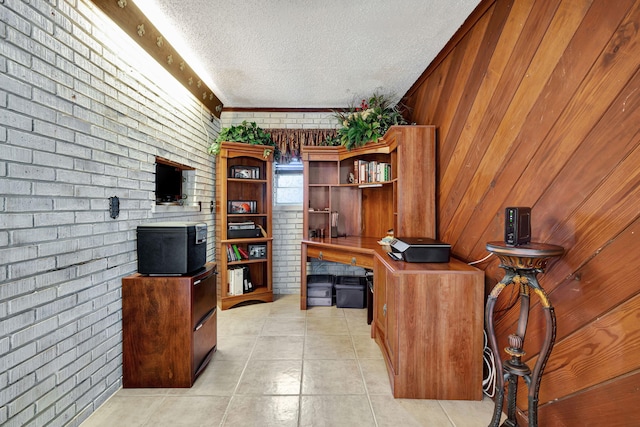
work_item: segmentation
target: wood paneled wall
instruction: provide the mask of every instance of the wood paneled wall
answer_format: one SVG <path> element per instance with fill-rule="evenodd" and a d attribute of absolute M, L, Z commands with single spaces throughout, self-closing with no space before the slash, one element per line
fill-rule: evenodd
<path fill-rule="evenodd" d="M 413 122 L 438 126 L 438 231 L 440 239 L 453 244 L 453 254 L 468 261 L 484 258 L 488 241 L 503 239 L 505 206 L 532 206 L 533 241 L 563 245 L 566 255 L 550 263 L 545 274 L 538 277 L 555 307 L 558 325 L 556 343 L 543 377 L 540 393 L 540 426 L 636 426 L 640 417 L 640 286 L 637 273 L 640 263 L 640 0 L 485 0 L 407 94 L 405 102 L 410 109 Z M 500 348 L 505 348 L 507 335 L 514 332 L 518 314 L 517 291 L 510 295 L 507 288 L 498 302 L 497 327 Z M 545 326 L 534 296 L 525 346 L 530 367 L 535 362 Z M 503 275 L 496 257 L 478 265 L 486 271 L 487 293 Z M 526 386 L 521 382 L 518 398 L 519 412 L 527 411 Z M 526 418 L 520 414 L 520 424 L 526 425 Z"/>

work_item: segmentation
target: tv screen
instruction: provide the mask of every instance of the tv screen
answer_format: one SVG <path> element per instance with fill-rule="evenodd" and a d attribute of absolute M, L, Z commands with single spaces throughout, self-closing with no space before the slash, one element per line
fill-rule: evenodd
<path fill-rule="evenodd" d="M 176 167 L 160 163 L 156 163 L 156 188 L 155 192 L 157 201 L 164 202 L 173 202 L 181 199 L 182 189 L 182 170 Z"/>

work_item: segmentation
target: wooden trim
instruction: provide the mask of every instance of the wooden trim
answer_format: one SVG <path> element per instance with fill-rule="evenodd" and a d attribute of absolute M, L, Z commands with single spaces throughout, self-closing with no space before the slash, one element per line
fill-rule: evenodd
<path fill-rule="evenodd" d="M 222 110 L 223 104 L 215 94 L 202 80 L 165 38 L 134 3 L 133 0 L 123 1 L 120 6 L 118 0 L 92 0 L 92 2 L 137 43 L 188 90 L 215 116 L 219 118 Z M 139 25 L 144 25 L 144 32 L 139 33 Z"/>
<path fill-rule="evenodd" d="M 195 170 L 195 168 L 175 162 L 172 161 L 162 157 L 156 156 L 156 163 L 162 164 L 175 167 L 182 170 Z"/>
<path fill-rule="evenodd" d="M 345 107 L 325 108 L 287 108 L 263 107 L 259 108 L 245 107 L 225 107 L 221 110 L 224 112 L 258 112 L 262 113 L 277 112 L 312 112 L 331 113 L 335 110 L 343 110 Z"/>

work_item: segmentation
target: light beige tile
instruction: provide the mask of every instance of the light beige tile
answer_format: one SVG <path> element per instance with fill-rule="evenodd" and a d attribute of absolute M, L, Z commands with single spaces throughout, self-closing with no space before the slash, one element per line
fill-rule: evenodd
<path fill-rule="evenodd" d="M 373 338 L 370 337 L 370 335 L 355 335 L 351 334 L 352 338 L 356 352 L 357 357 L 360 359 L 382 359 L 383 357 L 382 353 L 378 345 Z"/>
<path fill-rule="evenodd" d="M 304 344 L 304 359 L 355 359 L 356 356 L 350 335 L 310 335 L 306 337 Z"/>
<path fill-rule="evenodd" d="M 358 316 L 345 316 L 349 330 L 350 334 L 357 335 L 366 335 L 371 333 L 371 325 L 366 324 L 366 313 L 364 317 Z M 347 309 L 344 310 L 347 311 Z"/>
<path fill-rule="evenodd" d="M 201 374 L 191 388 L 182 388 L 168 389 L 168 395 L 197 395 L 220 396 L 231 396 L 234 392 L 241 376 L 246 363 L 242 361 L 213 360 Z"/>
<path fill-rule="evenodd" d="M 357 319 L 361 319 L 366 324 L 367 313 L 367 309 L 365 308 L 361 309 L 355 308 L 344 308 L 343 310 L 345 317 L 350 318 Z"/>
<path fill-rule="evenodd" d="M 299 407 L 299 396 L 234 396 L 231 401 L 229 406 L 228 411 L 222 426 L 227 427 L 240 427 L 249 426 L 272 427 L 293 427 L 297 426 Z"/>
<path fill-rule="evenodd" d="M 391 395 L 392 392 L 387 369 L 384 359 L 380 358 L 381 359 L 359 359 L 360 366 L 367 390 L 368 393 L 372 395 L 374 394 Z"/>
<path fill-rule="evenodd" d="M 300 417 L 300 426 L 319 427 L 352 427 L 356 426 L 361 427 L 375 427 L 375 423 L 368 400 L 366 395 L 347 395 L 345 396 L 302 396 L 301 400 Z"/>
<path fill-rule="evenodd" d="M 319 306 L 307 307 L 306 314 L 307 317 L 339 317 L 343 318 L 345 316 L 343 309 L 340 309 L 335 306 Z"/>
<path fill-rule="evenodd" d="M 252 336 L 256 336 L 260 334 L 265 322 L 265 317 L 232 316 L 225 317 L 219 316 L 217 324 L 218 337 L 219 341 L 226 337 Z"/>
<path fill-rule="evenodd" d="M 395 427 L 399 426 L 414 427 L 426 426 L 433 427 L 454 427 L 444 411 L 437 401 L 433 400 L 394 399 L 392 395 L 371 395 L 370 398 L 376 420 L 378 427 Z M 489 423 L 476 425 L 487 425 Z"/>
<path fill-rule="evenodd" d="M 123 388 L 118 390 L 115 396 L 125 397 L 152 396 L 165 396 L 170 389 L 164 388 Z"/>
<path fill-rule="evenodd" d="M 195 427 L 216 426 L 220 424 L 222 420 L 228 405 L 230 397 L 176 396 L 170 396 L 165 399 L 160 407 L 153 413 L 148 422 L 147 426 L 160 427 Z"/>
<path fill-rule="evenodd" d="M 212 360 L 214 362 L 223 360 L 228 361 L 246 361 L 250 356 L 256 343 L 257 336 L 249 336 L 245 335 L 235 336 L 232 335 L 219 337 L 217 341 L 217 348 Z"/>
<path fill-rule="evenodd" d="M 349 332 L 346 321 L 344 317 L 307 317 L 307 327 L 306 331 L 307 335 L 348 335 Z"/>
<path fill-rule="evenodd" d="M 494 403 L 490 398 L 486 397 L 481 401 L 462 401 L 458 400 L 440 401 L 439 402 L 443 409 L 454 423 L 456 427 L 473 427 L 481 425 L 488 425 L 492 419 L 494 408 Z M 503 419 L 507 417 L 503 416 Z"/>
<path fill-rule="evenodd" d="M 145 396 L 127 395 L 126 393 L 120 396 L 118 392 L 108 400 L 95 412 L 86 420 L 82 424 L 83 427 L 108 427 L 119 426 L 142 427 L 159 408 L 166 396 L 165 395 Z"/>
<path fill-rule="evenodd" d="M 270 317 L 265 320 L 261 335 L 265 335 L 294 336 L 292 335 L 302 336 L 305 334 L 306 322 L 305 318 L 272 317 Z"/>
<path fill-rule="evenodd" d="M 302 365 L 302 360 L 250 360 L 240 381 L 235 394 L 249 395 L 298 395 L 300 392 Z"/>
<path fill-rule="evenodd" d="M 364 384 L 360 370 L 356 360 L 304 360 L 303 365 L 302 393 L 306 395 L 313 394 L 334 394 L 338 395 L 351 394 L 365 394 Z"/>
<path fill-rule="evenodd" d="M 302 336 L 259 336 L 255 348 L 252 354 L 252 360 L 298 360 L 302 359 L 304 342 L 305 338 Z"/>
<path fill-rule="evenodd" d="M 278 317 L 299 318 L 303 318 L 307 316 L 304 310 L 300 310 L 300 299 L 299 295 L 289 295 L 287 296 L 278 298 L 272 305 L 268 315 L 268 317 Z"/>

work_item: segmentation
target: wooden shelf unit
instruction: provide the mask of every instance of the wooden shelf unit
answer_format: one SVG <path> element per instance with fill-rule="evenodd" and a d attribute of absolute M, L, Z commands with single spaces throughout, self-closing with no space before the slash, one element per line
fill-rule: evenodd
<path fill-rule="evenodd" d="M 243 302 L 252 301 L 273 302 L 272 281 L 272 202 L 273 168 L 273 147 L 230 142 L 223 142 L 218 157 L 216 187 L 216 250 L 218 261 L 218 304 L 223 311 Z M 229 289 L 229 270 L 239 266 L 245 266 L 249 268 L 254 291 L 239 295 L 231 295 Z M 233 238 L 228 235 L 228 223 L 251 221 L 263 228 L 266 235 L 246 238 Z M 229 261 L 227 257 L 227 245 L 234 245 L 248 252 L 249 245 L 265 245 L 265 258 L 244 259 L 237 261 Z M 233 213 L 229 211 L 229 201 L 255 201 L 255 210 L 250 213 Z M 259 168 L 259 178 L 238 178 L 230 176 L 233 167 Z"/>
<path fill-rule="evenodd" d="M 215 263 L 208 263 L 205 268 L 191 276 L 144 276 L 137 273 L 122 279 L 123 364 L 123 387 L 128 388 L 156 388 L 191 387 L 197 377 L 208 364 L 216 348 L 217 342 L 217 308 Z"/>
<path fill-rule="evenodd" d="M 436 237 L 435 206 L 435 126 L 394 126 L 376 143 L 372 143 L 349 151 L 343 147 L 307 146 L 302 147 L 302 158 L 304 165 L 304 199 L 303 238 L 322 236 L 309 236 L 316 230 L 323 230 L 326 238 L 331 237 L 331 212 L 338 212 L 337 236 L 365 236 L 382 238 L 392 228 L 396 236 L 407 237 Z M 354 172 L 355 161 L 390 163 L 391 179 L 357 183 L 350 182 L 349 175 Z"/>

